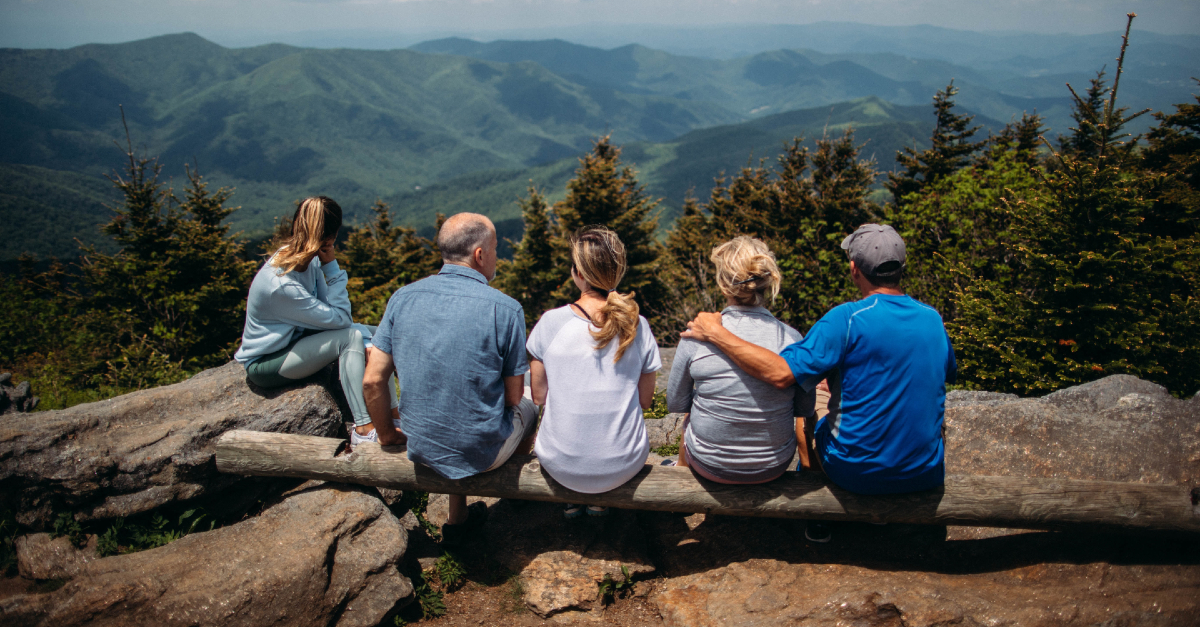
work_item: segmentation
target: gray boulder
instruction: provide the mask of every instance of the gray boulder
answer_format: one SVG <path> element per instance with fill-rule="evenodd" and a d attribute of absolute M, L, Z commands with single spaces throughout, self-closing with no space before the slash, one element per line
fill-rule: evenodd
<path fill-rule="evenodd" d="M 308 482 L 257 516 L 231 526 L 190 535 L 154 550 L 99 559 L 82 564 L 71 581 L 55 592 L 13 596 L 0 600 L 0 623 L 11 626 L 131 625 L 180 626 L 205 625 L 238 626 L 279 625 L 357 627 L 375 626 L 412 598 L 412 584 L 396 569 L 408 543 L 404 528 L 373 491 L 352 486 Z"/>
<path fill-rule="evenodd" d="M 80 548 L 73 545 L 67 536 L 52 537 L 46 533 L 37 533 L 16 538 L 14 545 L 17 561 L 18 571 L 23 578 L 35 580 L 68 579 L 79 574 L 87 563 L 98 559 L 97 549 L 98 541 L 97 536 L 89 534 L 86 546 Z"/>
<path fill-rule="evenodd" d="M 1162 386 L 1127 375 L 1115 375 L 1087 384 L 1068 388 L 1040 398 L 1021 399 L 1013 395 L 984 392 L 953 391 L 947 395 L 945 429 L 947 474 L 1056 478 L 1189 485 L 1200 484 L 1200 402 L 1180 400 L 1170 395 Z"/>
<path fill-rule="evenodd" d="M 247 384 L 243 367 L 233 361 L 225 366 L 205 371 L 184 382 L 62 410 L 28 414 L 11 414 L 0 417 L 0 508 L 15 511 L 19 522 L 35 529 L 46 529 L 57 511 L 73 511 L 80 520 L 130 516 L 175 501 L 191 499 L 226 490 L 238 484 L 254 486 L 264 482 L 217 473 L 213 457 L 215 438 L 234 428 L 332 437 L 339 433 L 342 421 L 338 400 L 340 390 L 327 369 L 315 377 L 288 388 L 263 390 Z"/>

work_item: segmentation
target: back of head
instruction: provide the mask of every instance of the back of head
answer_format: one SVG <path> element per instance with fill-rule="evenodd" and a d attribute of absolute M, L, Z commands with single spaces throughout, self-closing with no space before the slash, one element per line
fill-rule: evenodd
<path fill-rule="evenodd" d="M 484 215 L 472 213 L 459 213 L 447 219 L 443 224 L 437 235 L 437 245 L 445 262 L 460 264 L 469 264 L 476 249 L 485 247 L 494 230 L 491 221 Z"/>
<path fill-rule="evenodd" d="M 843 240 L 841 248 L 846 250 L 849 258 L 869 282 L 878 287 L 895 287 L 899 285 L 906 266 L 906 247 L 900 235 L 889 225 L 865 224 Z"/>
<path fill-rule="evenodd" d="M 303 267 L 307 267 L 325 241 L 336 237 L 342 223 L 342 209 L 336 202 L 326 196 L 317 196 L 308 198 L 301 202 L 292 219 L 290 234 L 282 239 L 281 244 L 271 263 L 280 269 L 281 273 L 286 273 Z"/>
<path fill-rule="evenodd" d="M 572 263 L 578 276 L 594 291 L 604 296 L 607 301 L 600 311 L 603 318 L 600 330 L 592 332 L 598 350 L 607 346 L 612 339 L 619 338 L 618 348 L 614 361 L 619 361 L 636 337 L 638 323 L 639 309 L 632 292 L 624 295 L 617 292 L 617 287 L 627 270 L 625 248 L 616 233 L 604 226 L 589 226 L 579 230 L 570 238 L 570 251 Z"/>
<path fill-rule="evenodd" d="M 742 235 L 737 237 L 714 248 L 710 257 L 716 268 L 716 278 L 719 287 L 727 299 L 739 305 L 764 307 L 778 295 L 782 277 L 772 252 L 761 240 Z"/>

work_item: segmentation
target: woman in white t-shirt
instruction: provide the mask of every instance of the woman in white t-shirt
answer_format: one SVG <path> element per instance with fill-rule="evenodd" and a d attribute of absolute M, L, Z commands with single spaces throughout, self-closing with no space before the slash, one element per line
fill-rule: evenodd
<path fill-rule="evenodd" d="M 531 392 L 535 403 L 546 405 L 534 448 L 542 467 L 557 481 L 573 491 L 592 494 L 608 491 L 631 479 L 644 465 L 650 448 L 641 410 L 650 407 L 655 386 L 655 372 L 662 367 L 658 348 L 645 317 L 641 317 L 633 293 L 621 294 L 615 291 L 626 270 L 625 248 L 615 233 L 604 226 L 582 228 L 570 239 L 571 276 L 581 293 L 577 302 L 544 313 L 528 338 L 527 349 L 531 359 Z M 568 503 L 564 514 L 568 519 L 581 515 L 585 508 Z M 605 516 L 607 507 L 587 506 L 588 515 Z"/>

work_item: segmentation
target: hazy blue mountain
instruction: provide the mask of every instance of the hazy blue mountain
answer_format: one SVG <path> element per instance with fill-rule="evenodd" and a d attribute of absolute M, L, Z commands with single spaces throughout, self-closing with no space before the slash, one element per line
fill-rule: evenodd
<path fill-rule="evenodd" d="M 734 58 L 687 56 L 635 44 L 604 49 L 559 40 L 482 42 L 445 38 L 398 50 L 311 49 L 278 44 L 231 50 L 189 33 L 122 44 L 90 45 L 64 50 L 0 49 L 0 216 L 15 235 L 0 250 L 0 259 L 11 258 L 17 248 L 71 255 L 73 237 L 100 243 L 94 227 L 106 219 L 112 188 L 100 177 L 121 167 L 124 157 L 120 105 L 139 151 L 161 157 L 165 179 L 181 176 L 184 162 L 196 163 L 214 185 L 236 186 L 234 228 L 254 236 L 265 232 L 303 196 L 324 192 L 343 202 L 351 221 L 365 219 L 372 199 L 389 198 L 404 224 L 428 225 L 437 211 L 480 210 L 502 220 L 517 220 L 516 203 L 530 180 L 556 195 L 595 136 L 610 132 L 671 216 L 690 188 L 703 199 L 719 171 L 734 172 L 751 158 L 773 157 L 791 136 L 815 137 L 853 123 L 882 170 L 892 168 L 895 149 L 926 141 L 933 118 L 928 102 L 952 77 L 960 88 L 959 105 L 992 131 L 1027 110 L 1045 115 L 1054 134 L 1067 129 L 1071 104 L 1064 81 L 1080 89 L 1115 52 L 1119 41 L 1110 35 L 1072 37 L 827 24 L 804 27 L 738 26 L 723 30 L 683 30 L 693 43 L 755 42 Z M 1121 85 L 1121 104 L 1162 110 L 1190 99 L 1195 87 L 1188 79 L 1200 38 L 1135 33 Z"/>
<path fill-rule="evenodd" d="M 121 166 L 123 153 L 113 142 L 124 138 L 118 106 L 123 106 L 135 144 L 161 159 L 167 175 L 180 176 L 184 162 L 195 161 L 216 183 L 237 185 L 243 209 L 234 221 L 237 227 L 260 232 L 296 198 L 319 192 L 350 201 L 353 216 L 364 215 L 372 198 L 476 171 L 530 166 L 581 153 L 595 136 L 609 130 L 625 141 L 670 139 L 690 130 L 744 118 L 713 103 L 576 84 L 533 62 L 499 63 L 411 51 L 315 50 L 275 45 L 231 51 L 189 33 L 117 45 L 91 45 L 65 50 L 0 50 L 0 162 L 99 176 Z M 15 184 L 7 175 L 0 183 L 0 194 Z"/>
<path fill-rule="evenodd" d="M 839 137 L 847 127 L 854 127 L 863 159 L 874 159 L 881 170 L 888 170 L 894 162 L 894 153 L 905 146 L 926 146 L 935 120 L 930 106 L 900 106 L 872 97 L 820 108 L 792 111 L 741 123 L 693 131 L 667 143 L 630 143 L 623 147 L 623 161 L 635 168 L 649 195 L 662 200 L 660 227 L 665 229 L 678 214 L 688 193 L 703 201 L 708 199 L 716 177 L 737 175 L 741 168 L 764 161 L 771 168 L 784 146 L 796 137 L 803 137 L 810 148 L 821 136 Z M 483 211 L 495 219 L 519 222 L 520 212 L 516 200 L 524 195 L 531 180 L 552 202 L 565 197 L 565 185 L 579 165 L 575 157 L 535 168 L 477 173 L 386 198 L 400 220 L 414 224 L 429 223 L 437 211 L 450 213 L 463 210 Z M 998 124 L 983 118 L 983 123 Z"/>
<path fill-rule="evenodd" d="M 674 55 L 635 44 L 606 50 L 560 40 L 478 42 L 458 37 L 419 43 L 412 49 L 498 61 L 533 61 L 579 83 L 593 82 L 620 89 L 712 102 L 750 117 L 874 96 L 902 105 L 929 103 L 934 93 L 953 80 L 960 91 L 958 102 L 964 107 L 1005 123 L 1035 110 L 1045 118 L 1052 136 L 1069 131 L 1072 102 L 1066 82 L 1081 92 L 1119 47 L 1120 37 L 1106 35 L 1053 37 L 1019 33 L 975 33 L 930 27 L 876 27 L 853 24 L 828 24 L 807 26 L 733 27 L 720 33 L 762 32 L 762 40 L 805 48 L 773 50 L 725 60 Z M 1190 101 L 1194 60 L 1200 52 L 1200 37 L 1166 36 L 1137 32 L 1127 55 L 1120 100 L 1132 108 L 1168 109 L 1175 103 Z M 1132 132 L 1142 132 L 1152 121 L 1147 117 L 1129 126 Z"/>

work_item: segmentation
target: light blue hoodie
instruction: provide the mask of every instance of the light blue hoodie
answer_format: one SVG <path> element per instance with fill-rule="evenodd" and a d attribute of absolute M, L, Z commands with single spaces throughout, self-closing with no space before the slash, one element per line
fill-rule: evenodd
<path fill-rule="evenodd" d="M 330 330 L 350 327 L 352 323 L 350 302 L 347 291 L 347 273 L 339 268 L 336 259 L 323 266 L 315 256 L 306 269 L 298 269 L 282 274 L 280 269 L 268 262 L 259 270 L 250 287 L 242 343 L 233 358 L 244 365 L 251 363 L 260 358 L 286 348 L 306 330 Z"/>

